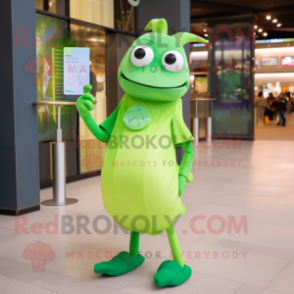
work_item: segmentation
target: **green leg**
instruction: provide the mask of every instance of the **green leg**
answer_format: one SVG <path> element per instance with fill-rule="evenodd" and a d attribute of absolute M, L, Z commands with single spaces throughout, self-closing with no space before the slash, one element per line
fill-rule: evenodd
<path fill-rule="evenodd" d="M 174 260 L 167 260 L 162 263 L 159 267 L 154 279 L 157 287 L 173 286 L 177 286 L 182 284 L 190 278 L 192 270 L 189 266 L 185 265 L 184 260 L 180 246 L 173 225 L 167 231 L 167 233 L 172 253 Z"/>
<path fill-rule="evenodd" d="M 173 257 L 174 261 L 175 261 L 180 265 L 183 267 L 185 264 L 181 249 L 179 244 L 177 236 L 173 226 L 171 226 L 168 230 L 167 228 L 167 233 Z"/>
<path fill-rule="evenodd" d="M 140 234 L 136 232 L 131 232 L 129 248 L 129 254 L 130 252 L 131 256 L 136 257 L 139 253 L 139 242 Z"/>
<path fill-rule="evenodd" d="M 94 272 L 97 273 L 109 275 L 114 276 L 121 275 L 130 272 L 138 267 L 144 262 L 145 258 L 139 254 L 139 233 L 135 232 L 131 232 L 130 239 L 129 249 L 130 253 L 124 251 L 120 253 L 109 261 L 107 262 L 103 262 L 96 264 L 94 268 Z"/>

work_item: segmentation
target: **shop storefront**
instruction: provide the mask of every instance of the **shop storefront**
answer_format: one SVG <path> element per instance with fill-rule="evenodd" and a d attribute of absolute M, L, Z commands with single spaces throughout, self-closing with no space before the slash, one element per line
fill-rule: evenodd
<path fill-rule="evenodd" d="M 261 90 L 266 98 L 271 92 L 275 98 L 280 92 L 287 93 L 292 97 L 294 93 L 294 56 L 293 52 L 294 40 L 290 39 L 284 39 L 282 40 L 268 40 L 256 41 L 254 53 L 255 66 L 250 66 L 249 62 L 251 54 L 246 48 L 234 48 L 234 50 L 221 50 L 214 56 L 217 62 L 216 66 L 209 65 L 209 47 L 201 44 L 194 44 L 191 46 L 190 63 L 190 85 L 191 95 L 195 97 L 209 97 L 209 74 L 214 73 L 217 77 L 215 83 L 217 90 L 214 94 L 219 101 L 226 109 L 221 110 L 214 107 L 213 115 L 217 118 L 225 115 L 226 121 L 222 117 L 217 125 L 214 125 L 214 136 L 218 136 L 218 132 L 227 133 L 231 135 L 237 134 L 244 138 L 253 138 L 253 134 L 249 132 L 249 127 L 254 121 L 254 115 L 251 114 L 254 107 L 254 99 Z M 249 82 L 249 76 L 250 72 L 254 72 L 254 95 L 250 95 L 250 90 L 252 86 Z M 200 123 L 200 135 L 204 136 L 205 125 Z M 203 105 L 200 111 L 204 112 L 207 111 Z M 193 109 L 192 103 L 190 108 Z"/>
<path fill-rule="evenodd" d="M 88 75 L 92 88 L 91 92 L 97 102 L 92 114 L 98 124 L 105 120 L 108 114 L 109 100 L 107 89 L 108 72 L 106 68 L 112 66 L 109 62 L 110 58 L 107 43 L 116 32 L 129 38 L 134 38 L 135 26 L 135 12 L 131 13 L 131 6 L 127 0 L 122 1 L 106 0 L 99 1 L 87 0 L 36 0 L 36 60 L 31 63 L 31 70 L 34 75 L 35 83 L 37 90 L 38 101 L 76 101 L 72 97 L 64 94 L 64 83 L 73 83 L 70 76 L 78 71 L 79 79 L 83 79 L 84 75 Z M 74 106 L 61 106 L 61 125 L 63 132 L 63 138 L 66 143 L 67 181 L 71 181 L 99 174 L 102 167 L 106 145 L 96 140 L 79 117 Z M 55 139 L 56 119 L 57 111 L 55 106 L 38 106 L 38 113 L 40 176 L 41 187 L 51 186 L 52 178 L 52 143 Z M 63 63 L 63 47 L 89 47 L 90 55 L 89 67 L 85 69 L 73 68 L 74 73 L 69 73 L 64 80 Z"/>
<path fill-rule="evenodd" d="M 264 97 L 268 97 L 270 93 L 276 98 L 281 92 L 285 94 L 289 93 L 291 97 L 294 95 L 294 52 L 293 48 L 294 44 L 294 39 L 282 39 L 280 40 L 274 40 L 270 43 L 262 41 L 257 41 L 256 52 L 256 62 L 255 85 L 255 90 L 256 96 L 259 92 L 263 92 Z"/>

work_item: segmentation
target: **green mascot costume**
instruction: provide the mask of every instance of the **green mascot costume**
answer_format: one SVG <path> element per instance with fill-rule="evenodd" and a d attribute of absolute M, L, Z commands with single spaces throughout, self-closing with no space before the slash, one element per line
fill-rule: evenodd
<path fill-rule="evenodd" d="M 89 129 L 98 140 L 108 143 L 102 171 L 102 194 L 104 206 L 110 216 L 124 228 L 130 232 L 130 239 L 129 252 L 122 252 L 109 261 L 95 264 L 94 272 L 113 276 L 125 274 L 139 267 L 144 261 L 144 257 L 139 254 L 139 239 L 140 233 L 155 235 L 166 230 L 174 260 L 165 260 L 160 266 L 154 278 L 157 287 L 174 286 L 184 283 L 191 275 L 191 268 L 185 264 L 173 225 L 177 217 L 186 211 L 180 200 L 186 183 L 192 180 L 191 170 L 194 154 L 192 143 L 193 137 L 183 121 L 181 96 L 189 89 L 189 67 L 183 45 L 189 42 L 207 42 L 206 40 L 189 33 L 178 33 L 172 36 L 167 35 L 167 22 L 163 19 L 152 19 L 144 30 L 153 30 L 136 39 L 123 58 L 118 71 L 118 80 L 122 88 L 126 93 L 116 109 L 105 121 L 98 126 L 93 119 L 90 112 L 94 107 L 94 98 L 90 93 L 91 85 L 84 86 L 84 93 L 77 101 L 77 108 L 80 115 Z M 181 165 L 177 164 L 175 146 L 181 146 L 185 152 Z"/>

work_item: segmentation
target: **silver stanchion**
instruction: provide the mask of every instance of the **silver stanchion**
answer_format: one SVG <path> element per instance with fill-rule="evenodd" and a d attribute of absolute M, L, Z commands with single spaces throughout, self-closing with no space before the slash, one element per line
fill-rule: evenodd
<path fill-rule="evenodd" d="M 194 126 L 194 138 L 196 145 L 199 141 L 199 125 L 198 110 L 198 102 L 196 99 L 195 104 L 196 108 L 195 111 Z"/>
<path fill-rule="evenodd" d="M 61 117 L 60 105 L 75 105 L 75 102 L 47 102 L 44 101 L 35 103 L 37 105 L 57 105 L 57 121 L 56 138 L 56 142 L 52 144 L 53 170 L 53 199 L 47 200 L 40 203 L 46 206 L 63 206 L 73 204 L 79 201 L 76 199 L 70 198 L 66 198 L 66 163 L 65 144 L 62 140 Z"/>
<path fill-rule="evenodd" d="M 190 100 L 195 101 L 195 118 L 193 118 L 193 122 L 194 126 L 193 125 L 194 131 L 194 141 L 197 145 L 198 143 L 200 138 L 199 131 L 199 126 L 198 107 L 198 101 L 206 101 L 211 103 L 217 99 L 214 98 L 193 98 Z M 210 115 L 211 116 L 207 117 L 207 124 L 206 133 L 207 141 L 210 143 L 212 140 L 212 116 L 211 118 L 212 112 L 212 107 L 210 107 Z"/>
<path fill-rule="evenodd" d="M 211 117 L 207 117 L 207 132 L 206 130 L 207 134 L 207 141 L 210 142 L 212 141 L 212 119 Z"/>

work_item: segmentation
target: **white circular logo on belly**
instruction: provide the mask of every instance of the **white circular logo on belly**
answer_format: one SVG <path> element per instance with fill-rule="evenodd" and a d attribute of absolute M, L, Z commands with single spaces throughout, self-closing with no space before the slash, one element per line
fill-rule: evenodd
<path fill-rule="evenodd" d="M 143 106 L 135 105 L 127 110 L 124 115 L 123 120 L 124 120 L 124 124 L 130 129 L 135 130 L 140 130 L 147 126 L 150 121 L 151 117 L 149 110 Z"/>

